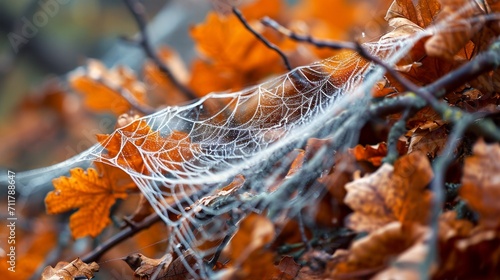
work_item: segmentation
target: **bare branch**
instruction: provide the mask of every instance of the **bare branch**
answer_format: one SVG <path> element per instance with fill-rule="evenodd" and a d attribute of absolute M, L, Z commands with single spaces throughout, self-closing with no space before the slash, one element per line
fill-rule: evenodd
<path fill-rule="evenodd" d="M 248 31 L 249 31 L 269 48 L 273 50 L 280 55 L 287 70 L 290 71 L 293 69 L 291 66 L 289 61 L 287 57 L 277 46 L 270 42 L 263 36 L 252 28 L 239 9 L 233 6 L 232 10 L 235 15 L 240 21 Z"/>
<path fill-rule="evenodd" d="M 168 67 L 160 58 L 150 43 L 147 33 L 147 26 L 145 18 L 144 6 L 139 1 L 135 0 L 123 0 L 129 10 L 133 16 L 139 28 L 140 34 L 139 44 L 141 45 L 146 54 L 158 67 L 167 77 L 188 99 L 192 100 L 197 99 L 196 95 L 176 78 Z"/>

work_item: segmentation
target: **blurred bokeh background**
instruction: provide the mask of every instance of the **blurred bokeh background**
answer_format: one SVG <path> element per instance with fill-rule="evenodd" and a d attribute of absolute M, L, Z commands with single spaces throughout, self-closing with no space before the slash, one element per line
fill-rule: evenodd
<path fill-rule="evenodd" d="M 88 148 L 93 141 L 93 136 L 82 132 L 83 128 L 99 127 L 92 123 L 97 119 L 83 112 L 77 99 L 63 97 L 66 90 L 61 82 L 67 73 L 86 63 L 86 58 L 96 58 L 109 67 L 116 65 L 126 65 L 135 70 L 139 70 L 145 59 L 143 50 L 136 45 L 121 39 L 125 37 L 132 38 L 138 31 L 136 22 L 121 0 L 109 0 L 105 1 L 93 0 L 80 1 L 64 0 L 9 0 L 0 2 L 0 148 L 0 167 L 16 170 L 24 170 L 45 166 L 69 157 Z M 189 26 L 202 21 L 211 4 L 207 1 L 185 0 L 165 0 L 163 1 L 144 1 L 147 16 L 150 39 L 155 46 L 165 43 L 177 50 L 185 61 L 189 61 L 193 54 L 193 44 L 188 34 Z M 76 117 L 78 121 L 69 119 Z"/>

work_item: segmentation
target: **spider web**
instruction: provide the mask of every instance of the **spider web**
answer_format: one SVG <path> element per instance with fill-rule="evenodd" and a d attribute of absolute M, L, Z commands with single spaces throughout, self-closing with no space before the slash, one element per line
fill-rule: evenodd
<path fill-rule="evenodd" d="M 219 242 L 234 229 L 234 225 L 249 212 L 267 209 L 276 214 L 286 210 L 292 215 L 322 195 L 317 187 L 305 185 L 320 176 L 316 172 L 331 169 L 332 162 L 323 163 L 323 158 L 333 159 L 334 152 L 350 146 L 356 141 L 358 133 L 368 116 L 364 116 L 371 96 L 371 87 L 384 76 L 380 68 L 367 63 L 353 51 L 349 57 L 335 57 L 307 66 L 297 68 L 286 74 L 256 86 L 232 93 L 213 93 L 192 104 L 179 107 L 168 107 L 154 114 L 139 119 L 148 124 L 155 131 L 166 137 L 176 131 L 185 132 L 191 142 L 197 145 L 191 152 L 193 157 L 180 162 L 161 159 L 161 152 L 149 152 L 139 145 L 135 147 L 140 151 L 146 172 L 138 172 L 119 161 L 120 154 L 112 158 L 107 157 L 104 147 L 97 145 L 81 156 L 82 160 L 98 160 L 124 169 L 132 178 L 158 214 L 170 228 L 170 250 L 187 257 L 183 260 L 186 268 L 194 276 L 208 277 L 209 270 L 203 264 L 218 250 L 215 244 L 206 249 L 206 244 Z M 293 158 L 287 156 L 293 149 L 303 147 L 309 138 L 324 138 L 333 140 L 317 153 L 316 161 L 312 160 L 302 170 L 303 175 L 288 179 L 276 190 L 272 187 L 288 168 Z M 382 43 L 368 43 L 363 45 L 370 53 L 382 56 L 390 63 L 395 63 L 413 44 L 416 37 Z M 142 133 L 125 134 L 122 127 L 111 134 L 120 134 L 123 148 L 127 143 L 138 143 L 147 136 Z M 245 178 L 245 183 L 240 188 L 224 193 L 221 189 L 228 185 L 240 174 Z M 181 139 L 166 143 L 170 150 L 180 149 Z M 286 193 L 299 190 L 300 196 L 291 197 Z M 345 73 L 347 69 L 357 69 L 346 76 L 336 74 Z"/>
<path fill-rule="evenodd" d="M 335 56 L 311 65 L 297 68 L 288 73 L 253 87 L 232 93 L 213 93 L 189 105 L 169 107 L 140 119 L 153 128 L 150 134 L 158 132 L 166 138 L 177 130 L 187 134 L 187 139 L 168 140 L 161 151 L 151 152 L 136 143 L 149 136 L 137 131 L 125 134 L 125 126 L 112 133 L 121 137 L 123 147 L 128 143 L 134 144 L 141 156 L 146 172 L 139 172 L 117 160 L 125 151 L 114 157 L 109 157 L 102 145 L 96 145 L 78 156 L 51 169 L 84 161 L 100 161 L 119 167 L 128 173 L 158 214 L 170 228 L 169 252 L 177 252 L 191 275 L 205 278 L 210 277 L 211 270 L 207 269 L 206 262 L 217 250 L 217 244 L 233 232 L 238 221 L 252 211 L 259 212 L 266 211 L 272 219 L 281 213 L 296 214 L 306 205 L 310 205 L 322 197 L 321 189 L 311 183 L 332 167 L 334 153 L 351 146 L 356 143 L 360 129 L 369 118 L 367 113 L 372 89 L 376 82 L 384 79 L 384 73 L 380 67 L 364 61 L 361 57 L 353 52 L 348 58 Z M 443 21 L 410 37 L 385 39 L 381 38 L 378 42 L 362 44 L 366 50 L 391 65 L 400 60 L 422 37 L 445 30 L 449 22 L 454 21 L 452 16 L 448 21 Z M 296 148 L 302 148 L 310 138 L 328 139 L 312 158 L 306 162 L 301 170 L 289 178 L 283 179 L 293 159 L 289 154 Z M 161 156 L 165 149 L 174 150 L 182 148 L 180 142 L 186 140 L 197 145 L 191 152 L 193 156 L 180 161 L 166 160 Z M 233 181 L 243 178 L 241 186 L 229 190 L 223 189 Z"/>

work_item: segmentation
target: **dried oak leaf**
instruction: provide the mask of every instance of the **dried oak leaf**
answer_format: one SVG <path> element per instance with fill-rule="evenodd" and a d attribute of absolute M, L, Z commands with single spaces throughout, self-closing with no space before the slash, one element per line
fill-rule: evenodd
<path fill-rule="evenodd" d="M 280 272 L 278 275 L 273 275 L 272 279 L 289 280 L 295 279 L 301 267 L 301 266 L 294 261 L 293 257 L 288 256 L 284 256 L 280 261 L 277 267 Z"/>
<path fill-rule="evenodd" d="M 407 135 L 410 137 L 410 142 L 408 150 L 408 153 L 419 151 L 431 157 L 435 157 L 444 147 L 447 141 L 448 131 L 445 125 L 444 121 L 439 120 L 437 121 L 430 121 L 424 124 L 409 131 Z"/>
<path fill-rule="evenodd" d="M 96 134 L 97 139 L 107 151 L 106 158 L 116 160 L 117 164 L 124 168 L 134 170 L 140 173 L 147 174 L 151 172 L 166 172 L 182 169 L 182 163 L 191 159 L 199 147 L 191 142 L 188 134 L 180 131 L 173 131 L 169 136 L 163 136 L 157 131 L 152 130 L 145 120 L 136 120 L 129 124 L 118 129 L 110 135 Z M 161 161 L 163 165 L 159 166 L 157 161 Z"/>
<path fill-rule="evenodd" d="M 171 254 L 166 254 L 163 258 L 157 259 L 152 259 L 138 253 L 139 254 L 130 255 L 123 259 L 129 266 L 130 268 L 134 270 L 134 276 L 147 279 L 170 279 L 165 276 L 168 274 L 169 267 L 172 262 L 173 258 Z"/>
<path fill-rule="evenodd" d="M 347 220 L 348 227 L 358 232 L 363 231 L 371 232 L 393 221 L 399 221 L 405 224 L 415 222 L 422 224 L 426 223 L 430 214 L 429 209 L 431 192 L 425 188 L 430 182 L 433 176 L 432 168 L 426 156 L 420 153 L 412 153 L 401 158 L 395 162 L 394 167 L 389 164 L 384 164 L 374 173 L 370 175 L 356 180 L 345 185 L 347 192 L 344 202 L 354 210 L 354 213 L 349 216 Z"/>
<path fill-rule="evenodd" d="M 388 33 L 381 38 L 379 42 L 383 44 L 419 33 L 434 23 L 436 17 L 441 10 L 441 6 L 438 0 L 421 0 L 417 1 L 409 0 L 398 0 L 393 2 L 387 13 L 385 18 L 394 30 Z M 453 61 L 446 63 L 442 59 L 428 56 L 425 49 L 424 44 L 430 35 L 422 38 L 414 44 L 412 48 L 397 64 L 397 69 L 403 70 L 402 74 L 407 78 L 418 85 L 425 85 L 433 81 L 447 73 L 452 69 L 457 66 Z M 398 91 L 403 92 L 404 88 L 399 82 L 388 76 L 392 86 L 398 89 Z"/>
<path fill-rule="evenodd" d="M 432 24 L 435 17 L 439 12 L 441 7 L 439 1 L 435 0 L 421 0 L 417 1 L 409 0 L 395 0 L 388 10 L 385 19 L 394 30 L 388 34 L 385 35 L 386 38 L 396 38 L 400 36 L 410 35 Z"/>
<path fill-rule="evenodd" d="M 483 140 L 479 140 L 473 147 L 473 155 L 466 158 L 463 170 L 462 185 L 459 193 L 462 198 L 466 200 L 471 208 L 479 214 L 479 224 L 487 228 L 499 228 L 500 224 L 500 203 L 498 203 L 500 200 L 500 163 L 498 160 L 500 157 L 500 146 L 498 143 L 494 144 L 486 144 Z"/>
<path fill-rule="evenodd" d="M 88 235 L 95 237 L 110 223 L 109 213 L 111 206 L 115 204 L 116 199 L 126 199 L 128 190 L 136 187 L 128 175 L 120 169 L 98 162 L 94 162 L 97 169 L 89 168 L 86 172 L 80 168 L 75 168 L 70 170 L 70 177 L 63 176 L 52 180 L 55 190 L 48 193 L 45 199 L 46 208 L 49 214 L 58 214 L 78 208 L 80 209 L 71 215 L 69 225 L 74 238 L 79 238 Z"/>
<path fill-rule="evenodd" d="M 457 53 L 463 48 L 465 47 L 472 37 L 481 27 L 484 23 L 484 21 L 472 20 L 473 15 L 478 12 L 477 5 L 471 1 L 465 0 L 439 0 L 442 8 L 436 19 L 437 25 L 441 22 L 446 22 L 446 28 L 433 35 L 430 39 L 426 41 L 425 46 L 426 53 L 430 56 L 440 57 L 445 59 L 452 60 Z M 472 50 L 471 45 L 469 48 Z"/>
<path fill-rule="evenodd" d="M 380 166 L 382 163 L 382 159 L 386 156 L 387 152 L 387 147 L 386 143 L 380 143 L 376 145 L 368 145 L 364 147 L 362 145 L 358 145 L 351 149 L 351 153 L 355 156 L 356 160 L 361 161 L 367 161 L 371 163 L 375 166 Z"/>
<path fill-rule="evenodd" d="M 53 268 L 50 266 L 45 267 L 42 273 L 42 280 L 72 280 L 76 278 L 87 277 L 85 278 L 89 279 L 93 278 L 95 272 L 99 271 L 99 266 L 97 263 L 93 262 L 89 264 L 84 263 L 81 259 L 78 258 L 70 263 L 66 262 L 60 262 Z"/>
<path fill-rule="evenodd" d="M 130 110 L 133 107 L 120 91 L 126 92 L 129 99 L 133 100 L 139 104 L 146 105 L 146 89 L 143 83 L 138 81 L 136 76 L 130 69 L 123 67 L 119 67 L 110 71 L 100 62 L 96 60 L 89 60 L 87 68 L 87 72 L 76 72 L 70 78 L 70 84 L 73 89 L 85 96 L 85 105 L 90 109 L 97 112 L 102 112 L 111 111 L 117 116 Z"/>
<path fill-rule="evenodd" d="M 399 222 L 392 222 L 374 231 L 365 237 L 353 242 L 348 252 L 342 257 L 340 262 L 335 267 L 330 276 L 335 279 L 339 278 L 358 277 L 368 277 L 384 269 L 395 257 L 408 255 L 404 252 L 413 252 L 413 250 L 421 251 L 420 250 L 425 237 L 428 232 L 428 228 L 415 224 L 405 226 Z M 393 278 L 384 278 L 388 280 Z M 418 257 L 422 256 L 419 253 Z"/>
<path fill-rule="evenodd" d="M 263 248 L 272 241 L 275 235 L 274 225 L 270 220 L 263 216 L 252 213 L 241 221 L 239 228 L 225 251 L 230 261 L 228 264 L 229 272 L 226 279 L 262 279 L 270 275 L 276 275 L 280 273 L 278 269 L 274 264 L 274 253 Z"/>

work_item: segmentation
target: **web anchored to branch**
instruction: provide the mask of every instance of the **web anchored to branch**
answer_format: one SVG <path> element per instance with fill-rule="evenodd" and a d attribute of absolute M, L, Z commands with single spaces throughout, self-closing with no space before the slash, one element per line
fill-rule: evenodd
<path fill-rule="evenodd" d="M 215 252 L 216 247 L 199 249 L 205 242 L 222 240 L 230 227 L 251 210 L 261 211 L 267 209 L 277 213 L 285 209 L 297 213 L 308 201 L 321 194 L 314 190 L 305 188 L 305 182 L 316 179 L 320 174 L 315 173 L 332 167 L 333 151 L 348 147 L 353 144 L 361 127 L 366 121 L 366 109 L 374 83 L 382 78 L 382 71 L 369 63 L 354 51 L 346 51 L 339 55 L 312 65 L 295 69 L 287 74 L 264 83 L 235 93 L 215 93 L 187 106 L 166 108 L 156 113 L 137 120 L 107 136 L 100 136 L 101 144 L 81 155 L 80 160 L 98 160 L 121 168 L 129 174 L 157 212 L 168 225 L 172 226 L 171 239 L 172 247 L 181 256 L 184 249 L 191 249 L 199 266 L 186 262 L 186 266 L 191 268 L 193 274 L 205 274 L 201 261 Z M 293 158 L 287 158 L 287 154 L 295 148 L 302 147 L 311 137 L 331 139 L 331 143 L 317 153 L 318 157 L 302 170 L 303 175 L 288 179 L 288 190 L 283 186 L 275 190 L 276 182 L 284 176 Z M 384 44 L 380 42 L 362 46 L 371 53 L 381 56 L 389 63 L 395 63 L 418 38 L 408 38 Z M 300 191 L 301 195 L 293 198 L 286 192 Z M 226 188 L 232 181 L 234 188 Z"/>

